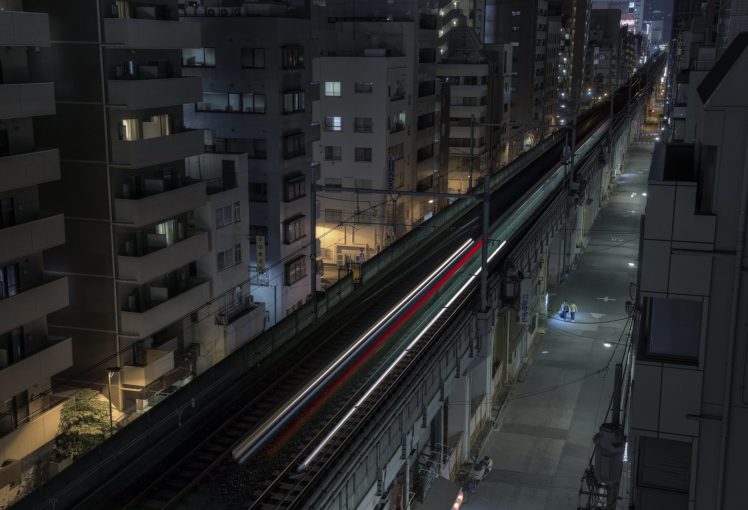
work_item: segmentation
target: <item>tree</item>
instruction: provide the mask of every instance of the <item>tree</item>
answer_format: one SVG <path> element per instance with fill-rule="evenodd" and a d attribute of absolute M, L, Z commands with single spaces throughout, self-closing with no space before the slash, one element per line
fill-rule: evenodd
<path fill-rule="evenodd" d="M 109 403 L 99 398 L 99 392 L 91 389 L 83 389 L 65 403 L 61 411 L 61 416 L 59 433 L 55 443 L 55 453 L 58 458 L 79 457 L 85 454 L 111 435 L 109 419 Z"/>

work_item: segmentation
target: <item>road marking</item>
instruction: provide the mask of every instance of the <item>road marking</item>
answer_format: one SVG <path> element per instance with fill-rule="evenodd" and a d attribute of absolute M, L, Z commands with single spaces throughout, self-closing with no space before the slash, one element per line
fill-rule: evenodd
<path fill-rule="evenodd" d="M 608 303 L 606 302 L 612 301 L 616 301 L 616 299 L 606 296 L 604 297 L 597 297 L 596 299 Z"/>
<path fill-rule="evenodd" d="M 607 314 L 595 313 L 590 313 L 591 316 L 596 319 L 599 319 L 605 316 Z"/>

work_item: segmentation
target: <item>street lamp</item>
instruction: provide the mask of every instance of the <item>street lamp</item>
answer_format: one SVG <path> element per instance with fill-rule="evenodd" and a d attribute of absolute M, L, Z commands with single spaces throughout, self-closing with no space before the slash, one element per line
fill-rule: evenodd
<path fill-rule="evenodd" d="M 108 387 L 109 412 L 110 424 L 110 433 L 113 433 L 113 412 L 112 403 L 111 382 L 112 378 L 115 373 L 119 373 L 121 371 L 121 367 L 107 367 Z"/>

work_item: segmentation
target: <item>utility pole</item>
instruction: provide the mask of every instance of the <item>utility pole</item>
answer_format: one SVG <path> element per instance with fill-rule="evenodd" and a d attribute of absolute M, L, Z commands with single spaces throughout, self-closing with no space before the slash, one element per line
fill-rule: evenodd
<path fill-rule="evenodd" d="M 317 243 L 316 228 L 316 216 L 317 212 L 316 203 L 316 192 L 317 186 L 316 182 L 317 178 L 315 170 L 315 166 L 310 165 L 310 179 L 311 183 L 310 204 L 310 218 L 311 240 L 310 252 L 311 280 L 310 285 L 311 293 L 311 297 L 313 301 L 313 312 L 315 320 L 318 316 L 318 307 L 316 291 L 316 281 L 318 269 L 317 266 L 317 252 L 316 247 Z"/>

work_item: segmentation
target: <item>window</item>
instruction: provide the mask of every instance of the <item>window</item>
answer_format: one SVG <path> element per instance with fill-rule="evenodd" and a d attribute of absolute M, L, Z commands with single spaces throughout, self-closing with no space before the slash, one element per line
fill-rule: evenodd
<path fill-rule="evenodd" d="M 364 147 L 355 147 L 355 162 L 372 162 L 372 148 Z"/>
<path fill-rule="evenodd" d="M 242 96 L 242 111 L 252 113 L 259 113 L 264 114 L 266 106 L 265 98 L 265 94 L 244 93 Z"/>
<path fill-rule="evenodd" d="M 512 10 L 511 13 L 512 16 L 519 16 L 521 15 L 521 11 L 519 10 Z"/>
<path fill-rule="evenodd" d="M 298 215 L 283 222 L 283 226 L 284 240 L 285 244 L 290 244 L 304 237 L 305 237 L 305 215 Z"/>
<path fill-rule="evenodd" d="M 18 264 L 13 264 L 0 268 L 0 299 L 4 299 L 15 295 L 20 291 L 18 273 Z"/>
<path fill-rule="evenodd" d="M 395 145 L 388 148 L 388 159 L 392 159 L 397 160 L 404 158 L 404 143 L 399 144 Z"/>
<path fill-rule="evenodd" d="M 285 264 L 285 275 L 286 285 L 291 285 L 303 279 L 306 275 L 306 257 L 302 255 Z"/>
<path fill-rule="evenodd" d="M 418 192 L 422 192 L 426 191 L 432 187 L 433 185 L 433 175 L 428 176 L 419 180 L 418 179 L 416 191 Z"/>
<path fill-rule="evenodd" d="M 242 259 L 241 250 L 241 244 L 235 244 L 234 247 L 217 252 L 217 269 L 220 271 L 240 264 Z"/>
<path fill-rule="evenodd" d="M 304 111 L 305 107 L 305 92 L 300 90 L 298 91 L 290 91 L 282 93 L 283 111 L 286 114 Z"/>
<path fill-rule="evenodd" d="M 268 227 L 263 225 L 250 225 L 249 230 L 249 238 L 250 244 L 256 244 L 258 235 L 259 236 L 264 238 L 264 244 L 269 244 L 268 235 Z"/>
<path fill-rule="evenodd" d="M 399 113 L 391 116 L 389 119 L 390 127 L 389 125 L 390 133 L 394 133 L 405 130 L 406 115 L 404 111 Z"/>
<path fill-rule="evenodd" d="M 241 220 L 240 211 L 240 202 L 235 202 L 233 203 L 216 209 L 216 228 L 220 228 Z"/>
<path fill-rule="evenodd" d="M 326 81 L 324 91 L 325 96 L 332 97 L 337 97 L 341 96 L 341 82 Z"/>
<path fill-rule="evenodd" d="M 265 48 L 241 48 L 241 64 L 242 68 L 265 68 Z"/>
<path fill-rule="evenodd" d="M 283 149 L 284 159 L 289 159 L 300 156 L 305 155 L 305 139 L 303 133 L 294 134 L 285 136 L 283 140 Z"/>
<path fill-rule="evenodd" d="M 249 182 L 248 189 L 249 187 L 249 200 L 252 202 L 267 202 L 268 190 L 267 183 L 259 182 Z"/>
<path fill-rule="evenodd" d="M 325 213 L 324 218 L 326 223 L 331 223 L 338 224 L 342 223 L 342 209 L 325 209 Z"/>
<path fill-rule="evenodd" d="M 435 114 L 433 112 L 421 115 L 420 115 L 417 122 L 419 130 L 428 128 L 434 126 L 435 118 Z"/>
<path fill-rule="evenodd" d="M 284 198 L 285 202 L 290 202 L 305 196 L 305 176 L 302 174 L 295 174 L 285 178 L 284 187 Z"/>
<path fill-rule="evenodd" d="M 325 186 L 341 188 L 342 186 L 342 178 L 332 177 L 326 177 L 324 183 L 325 181 Z"/>
<path fill-rule="evenodd" d="M 391 101 L 401 100 L 405 98 L 405 80 L 397 80 L 395 83 L 388 86 L 388 95 Z"/>
<path fill-rule="evenodd" d="M 419 163 L 433 157 L 434 151 L 434 145 L 433 143 L 426 146 L 419 148 L 417 152 L 417 162 Z"/>
<path fill-rule="evenodd" d="M 437 16 L 434 14 L 429 14 L 421 13 L 419 21 L 419 28 L 427 30 L 435 30 L 437 27 Z"/>
<path fill-rule="evenodd" d="M 338 116 L 325 116 L 325 131 L 331 131 L 338 132 L 342 131 L 342 117 Z"/>
<path fill-rule="evenodd" d="M 373 83 L 365 81 L 356 81 L 354 85 L 354 93 L 373 93 Z"/>
<path fill-rule="evenodd" d="M 420 48 L 418 52 L 418 63 L 436 63 L 436 48 Z"/>
<path fill-rule="evenodd" d="M 368 117 L 355 117 L 354 122 L 354 132 L 361 133 L 371 133 L 373 126 L 372 118 Z"/>
<path fill-rule="evenodd" d="M 182 67 L 215 67 L 215 48 L 187 48 L 182 50 Z"/>
<path fill-rule="evenodd" d="M 248 145 L 248 159 L 266 159 L 267 155 L 266 146 L 267 148 L 267 141 L 264 139 L 250 139 Z"/>
<path fill-rule="evenodd" d="M 300 69 L 304 68 L 304 48 L 301 46 L 284 46 L 282 49 L 282 65 L 283 69 Z"/>
<path fill-rule="evenodd" d="M 640 338 L 640 355 L 646 359 L 665 360 L 673 362 L 697 363 L 699 358 L 703 304 L 701 300 L 695 300 L 672 298 L 645 298 L 644 315 L 641 322 L 642 327 Z"/>
<path fill-rule="evenodd" d="M 432 80 L 419 82 L 418 89 L 418 97 L 423 97 L 430 96 L 435 94 L 436 87 L 436 83 L 433 79 Z"/>
<path fill-rule="evenodd" d="M 357 188 L 371 189 L 373 187 L 372 184 L 372 180 L 370 179 L 354 179 L 354 186 Z"/>
<path fill-rule="evenodd" d="M 325 161 L 338 161 L 342 160 L 342 146 L 325 146 Z"/>
<path fill-rule="evenodd" d="M 684 441 L 643 436 L 639 436 L 638 467 L 636 474 L 636 481 L 638 497 L 637 508 L 665 508 L 676 510 L 688 508 L 688 493 L 690 484 L 692 449 L 691 443 Z"/>

